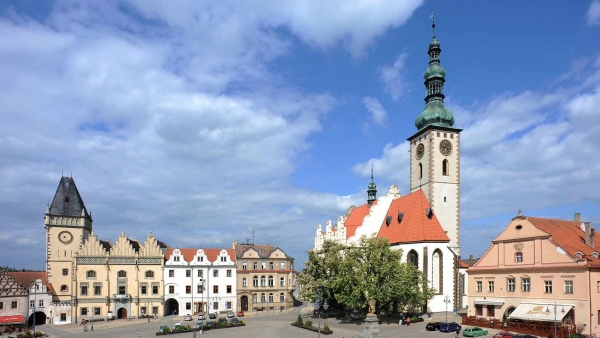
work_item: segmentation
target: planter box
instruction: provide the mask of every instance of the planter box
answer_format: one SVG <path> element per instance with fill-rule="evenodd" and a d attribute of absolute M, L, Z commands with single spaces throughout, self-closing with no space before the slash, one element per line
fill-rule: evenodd
<path fill-rule="evenodd" d="M 295 323 L 291 323 L 291 325 L 296 327 L 308 330 L 315 332 L 317 332 L 319 331 L 318 327 L 311 326 L 309 327 L 303 325 L 299 325 Z M 332 330 L 326 331 L 321 328 L 321 334 L 326 335 L 334 334 Z"/>
<path fill-rule="evenodd" d="M 245 322 L 244 324 L 241 324 L 229 326 L 217 326 L 207 329 L 203 330 L 205 331 L 221 329 L 233 328 L 238 327 L 246 326 Z M 186 330 L 173 332 L 167 333 L 158 332 L 157 331 L 156 336 L 169 335 L 183 333 L 193 332 L 194 330 L 192 329 L 190 330 Z M 199 328 L 195 331 L 200 332 Z"/>

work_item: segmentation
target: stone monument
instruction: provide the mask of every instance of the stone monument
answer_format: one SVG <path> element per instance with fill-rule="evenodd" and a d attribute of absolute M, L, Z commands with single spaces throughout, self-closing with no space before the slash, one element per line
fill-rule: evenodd
<path fill-rule="evenodd" d="M 379 327 L 378 318 L 375 312 L 375 304 L 377 303 L 372 299 L 368 301 L 369 307 L 369 311 L 367 315 L 365 320 L 365 324 L 363 334 L 363 338 L 385 338 L 380 334 Z"/>

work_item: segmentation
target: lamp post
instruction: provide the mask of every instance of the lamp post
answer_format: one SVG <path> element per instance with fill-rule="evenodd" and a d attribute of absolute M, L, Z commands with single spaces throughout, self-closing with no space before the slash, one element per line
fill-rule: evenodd
<path fill-rule="evenodd" d="M 35 319 L 36 311 L 37 293 L 38 284 L 37 286 L 37 280 L 36 280 L 33 285 L 34 285 L 34 300 L 33 313 L 32 311 L 33 317 L 33 335 L 35 338 L 35 331 L 36 333 L 35 324 L 36 324 Z M 31 285 L 30 288 L 31 290 Z"/>
<path fill-rule="evenodd" d="M 317 290 L 315 290 L 315 307 L 316 307 L 319 319 L 318 328 L 318 337 L 320 337 L 321 329 L 321 315 L 320 317 L 321 312 L 320 308 L 322 304 L 324 310 L 326 311 L 328 309 L 329 305 L 326 298 L 322 303 L 323 295 L 323 286 L 319 285 Z"/>
<path fill-rule="evenodd" d="M 148 300 L 147 299 L 145 304 L 146 306 L 146 311 L 147 321 L 150 322 L 150 308 Z"/>
<path fill-rule="evenodd" d="M 554 314 L 555 318 L 554 323 L 554 338 L 557 338 L 557 328 L 556 324 L 557 320 L 557 304 L 555 300 L 553 307 L 554 305 Z M 562 310 L 561 313 L 565 313 L 564 306 L 565 305 L 560 305 L 562 306 Z M 547 305 L 546 313 L 550 313 L 549 307 Z"/>
<path fill-rule="evenodd" d="M 202 314 L 201 325 L 201 334 L 203 334 L 203 330 L 204 314 L 203 294 L 204 286 L 204 279 L 200 279 L 198 286 L 199 285 L 201 289 L 201 305 L 202 309 L 201 310 Z"/>
<path fill-rule="evenodd" d="M 444 298 L 444 302 L 446 305 L 446 323 L 448 322 L 447 318 L 448 314 L 447 308 L 448 304 L 450 301 L 450 297 L 447 295 L 445 295 Z"/>

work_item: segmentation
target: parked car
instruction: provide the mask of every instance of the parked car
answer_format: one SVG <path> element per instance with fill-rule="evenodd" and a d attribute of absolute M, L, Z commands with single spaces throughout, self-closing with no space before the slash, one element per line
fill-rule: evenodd
<path fill-rule="evenodd" d="M 227 317 L 230 318 L 234 318 L 235 316 L 235 314 L 233 312 L 229 311 L 227 313 Z"/>
<path fill-rule="evenodd" d="M 206 326 L 211 327 L 209 328 L 214 328 L 215 326 L 215 322 L 213 321 L 208 321 L 207 323 L 206 321 Z"/>
<path fill-rule="evenodd" d="M 443 322 L 442 324 L 441 322 L 440 329 L 439 327 L 440 332 L 460 332 L 461 328 L 461 325 L 455 322 Z"/>
<path fill-rule="evenodd" d="M 209 319 L 217 319 L 217 314 L 215 313 L 209 313 Z"/>
<path fill-rule="evenodd" d="M 500 331 L 493 336 L 495 338 L 514 338 L 515 334 L 507 331 Z"/>
<path fill-rule="evenodd" d="M 468 337 L 472 337 L 483 336 L 488 334 L 488 331 L 479 327 L 468 327 L 470 328 L 466 328 L 463 332 L 463 336 Z"/>
<path fill-rule="evenodd" d="M 179 326 L 183 326 L 182 325 L 181 323 L 175 323 L 173 327 L 173 330 L 176 330 Z"/>
<path fill-rule="evenodd" d="M 515 334 L 511 337 L 516 338 L 536 338 L 535 336 L 527 334 Z"/>
<path fill-rule="evenodd" d="M 161 333 L 164 331 L 162 330 L 168 327 L 166 326 L 162 325 L 164 326 L 160 326 L 158 332 Z"/>
<path fill-rule="evenodd" d="M 205 320 L 205 318 L 204 314 L 199 314 L 198 316 L 198 320 Z"/>
<path fill-rule="evenodd" d="M 218 320 L 219 323 L 222 324 L 226 324 L 227 322 L 227 318 L 221 317 L 219 317 Z"/>
<path fill-rule="evenodd" d="M 244 317 L 244 312 L 242 311 L 238 311 L 236 315 L 238 316 L 236 317 Z"/>
<path fill-rule="evenodd" d="M 239 324 L 239 320 L 236 318 L 231 318 L 229 322 L 233 324 L 237 324 L 235 325 Z"/>
<path fill-rule="evenodd" d="M 185 321 L 192 321 L 192 316 L 190 314 L 186 314 L 183 319 Z"/>
<path fill-rule="evenodd" d="M 440 329 L 441 322 L 431 322 L 426 325 L 426 330 L 431 331 L 435 331 Z"/>

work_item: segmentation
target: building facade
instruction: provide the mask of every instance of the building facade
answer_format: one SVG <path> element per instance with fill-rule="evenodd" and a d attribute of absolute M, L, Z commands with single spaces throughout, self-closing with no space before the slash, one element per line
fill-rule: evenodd
<path fill-rule="evenodd" d="M 237 288 L 236 281 L 236 257 L 233 249 L 211 249 L 169 248 L 165 257 L 165 269 L 164 273 L 165 289 L 165 314 L 187 314 L 194 315 L 198 313 L 218 313 L 235 310 L 237 306 L 236 293 Z"/>
<path fill-rule="evenodd" d="M 580 214 L 575 214 L 574 221 L 523 216 L 519 213 L 495 240 L 478 262 L 468 269 L 469 316 L 499 319 L 516 319 L 528 322 L 556 323 L 559 329 L 568 327 L 572 333 L 577 325 L 584 326 L 583 334 L 597 333 L 600 322 L 600 247 L 595 240 L 595 232 L 589 222 L 581 222 Z"/>
<path fill-rule="evenodd" d="M 283 309 L 293 307 L 293 295 L 296 285 L 296 272 L 294 268 L 294 259 L 279 248 L 271 245 L 253 244 L 240 244 L 234 241 L 232 245 L 235 251 L 237 262 L 237 278 L 238 290 L 237 294 L 238 304 L 237 310 L 246 312 L 267 311 L 279 311 Z"/>
<path fill-rule="evenodd" d="M 429 66 L 424 75 L 426 91 L 426 105 L 424 111 L 415 120 L 417 132 L 408 138 L 410 145 L 410 193 L 402 197 L 397 186 L 392 186 L 386 194 L 376 199 L 376 185 L 373 181 L 373 173 L 367 191 L 367 203 L 358 207 L 351 206 L 345 215 L 339 217 L 335 226 L 328 222 L 325 229 L 318 225 L 315 237 L 314 250 L 321 250 L 324 240 L 332 240 L 347 244 L 356 244 L 361 236 L 375 236 L 388 239 L 393 249 L 403 250 L 405 260 L 415 265 L 426 274 L 431 286 L 436 290 L 435 297 L 426 305 L 426 312 L 436 312 L 461 306 L 461 299 L 458 274 L 458 268 L 460 253 L 460 135 L 461 129 L 454 128 L 454 116 L 444 105 L 444 95 L 445 71 L 441 65 L 439 57 L 441 52 L 440 44 L 434 35 L 428 49 Z M 450 303 L 443 301 L 447 296 L 451 299 Z"/>
<path fill-rule="evenodd" d="M 5 324 L 20 324 L 26 321 L 28 310 L 28 295 L 27 288 L 22 286 L 18 281 L 14 279 L 10 272 L 4 270 L 0 270 L 0 323 Z"/>
<path fill-rule="evenodd" d="M 10 275 L 20 284 L 22 288 L 26 289 L 28 294 L 27 313 L 26 318 L 29 325 L 42 325 L 47 323 L 51 323 L 53 310 L 52 301 L 52 285 L 46 282 L 46 273 L 43 271 L 22 271 L 20 272 L 10 272 Z"/>

